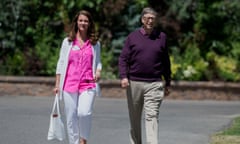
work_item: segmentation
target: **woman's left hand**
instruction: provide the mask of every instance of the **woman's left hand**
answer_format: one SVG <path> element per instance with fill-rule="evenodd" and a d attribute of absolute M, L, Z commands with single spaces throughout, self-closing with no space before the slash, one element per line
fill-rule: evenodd
<path fill-rule="evenodd" d="M 98 82 L 100 79 L 101 75 L 101 71 L 99 70 L 97 70 L 95 74 L 94 80 L 96 81 L 94 82 Z"/>

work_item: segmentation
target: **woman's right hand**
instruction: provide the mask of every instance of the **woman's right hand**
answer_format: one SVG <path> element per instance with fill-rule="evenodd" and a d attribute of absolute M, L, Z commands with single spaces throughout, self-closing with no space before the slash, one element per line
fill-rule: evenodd
<path fill-rule="evenodd" d="M 55 87 L 53 90 L 55 94 L 58 94 L 59 92 L 59 87 Z"/>

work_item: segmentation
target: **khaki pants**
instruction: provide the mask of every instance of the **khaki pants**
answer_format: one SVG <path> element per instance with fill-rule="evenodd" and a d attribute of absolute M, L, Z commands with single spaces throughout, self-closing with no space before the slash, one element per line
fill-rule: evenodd
<path fill-rule="evenodd" d="M 158 125 L 159 109 L 164 96 L 164 89 L 163 82 L 148 82 L 130 81 L 130 85 L 127 89 L 127 96 L 129 113 L 130 121 L 130 138 L 131 144 L 142 144 L 141 129 L 141 123 L 142 111 L 144 107 L 145 116 L 145 119 L 146 137 L 147 144 L 158 144 Z"/>

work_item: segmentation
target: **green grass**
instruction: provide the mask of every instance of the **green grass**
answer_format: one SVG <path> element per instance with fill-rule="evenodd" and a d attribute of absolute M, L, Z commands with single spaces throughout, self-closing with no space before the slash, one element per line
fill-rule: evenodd
<path fill-rule="evenodd" d="M 227 129 L 220 133 L 223 135 L 236 135 L 240 136 L 240 117 L 238 117 L 234 119 L 231 126 Z"/>
<path fill-rule="evenodd" d="M 216 134 L 211 137 L 211 141 L 210 144 L 240 144 L 240 117 L 238 117 L 234 119 L 230 127 Z"/>

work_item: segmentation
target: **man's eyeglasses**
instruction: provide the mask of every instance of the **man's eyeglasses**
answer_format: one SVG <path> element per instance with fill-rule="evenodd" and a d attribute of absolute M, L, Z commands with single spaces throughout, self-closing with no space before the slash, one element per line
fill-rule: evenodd
<path fill-rule="evenodd" d="M 143 17 L 144 19 L 149 21 L 150 20 L 154 21 L 156 18 L 157 17 L 150 17 L 152 16 L 147 17 L 145 16 Z"/>

